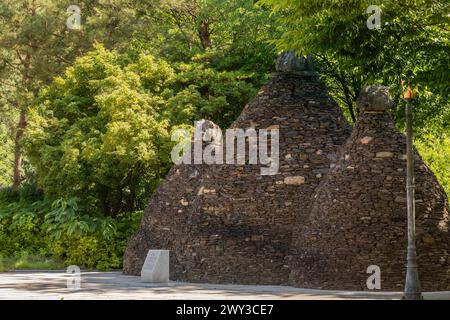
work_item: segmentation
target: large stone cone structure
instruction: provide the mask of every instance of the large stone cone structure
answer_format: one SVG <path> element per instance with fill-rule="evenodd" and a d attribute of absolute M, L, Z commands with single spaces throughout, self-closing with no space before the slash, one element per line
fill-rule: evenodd
<path fill-rule="evenodd" d="M 148 249 L 170 249 L 171 268 L 170 275 L 172 280 L 195 281 L 215 283 L 270 284 L 287 284 L 290 271 L 285 259 L 290 253 L 292 226 L 307 217 L 311 195 L 336 158 L 336 151 L 350 135 L 350 128 L 337 105 L 327 94 L 326 89 L 312 70 L 309 59 L 294 59 L 292 53 L 283 54 L 277 65 L 277 71 L 262 88 L 253 101 L 246 106 L 231 128 L 279 129 L 279 172 L 274 175 L 261 175 L 261 165 L 177 165 L 171 169 L 166 179 L 152 197 L 146 210 L 139 229 L 129 241 L 124 258 L 124 273 L 139 275 Z"/>
<path fill-rule="evenodd" d="M 397 131 L 390 116 L 386 111 L 389 102 L 387 88 L 374 86 L 365 89 L 359 97 L 358 106 L 361 112 L 351 136 L 343 147 L 340 160 L 318 187 L 313 202 L 309 219 L 294 236 L 294 247 L 301 245 L 300 253 L 295 258 L 296 264 L 291 270 L 290 285 L 308 288 L 361 290 L 367 290 L 366 282 L 369 276 L 366 269 L 371 265 L 379 266 L 381 273 L 381 290 L 391 290 L 402 291 L 405 281 L 407 237 L 406 170 L 406 137 Z M 450 249 L 448 225 L 448 202 L 444 192 L 433 174 L 415 152 L 416 198 L 416 224 L 418 263 L 422 289 L 427 291 L 442 290 L 450 290 Z"/>

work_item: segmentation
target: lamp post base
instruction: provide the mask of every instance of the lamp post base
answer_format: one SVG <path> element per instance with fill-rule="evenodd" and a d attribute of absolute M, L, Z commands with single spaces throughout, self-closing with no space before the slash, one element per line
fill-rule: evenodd
<path fill-rule="evenodd" d="M 409 293 L 404 293 L 403 297 L 402 295 L 402 300 L 424 300 L 423 295 L 419 292 L 413 292 Z"/>
<path fill-rule="evenodd" d="M 405 285 L 402 300 L 424 300 L 421 292 L 421 287 L 419 278 L 417 261 L 417 257 L 414 244 L 409 244 L 407 251 L 407 261 Z"/>

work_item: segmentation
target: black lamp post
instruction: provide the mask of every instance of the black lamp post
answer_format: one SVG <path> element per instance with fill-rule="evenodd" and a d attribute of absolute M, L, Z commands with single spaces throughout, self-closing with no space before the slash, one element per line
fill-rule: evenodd
<path fill-rule="evenodd" d="M 405 285 L 403 299 L 406 300 L 419 300 L 423 299 L 420 283 L 418 270 L 416 249 L 415 242 L 415 195 L 414 172 L 413 136 L 412 119 L 412 103 L 413 95 L 409 87 L 408 88 L 403 98 L 406 100 L 406 131 L 407 153 L 407 182 L 406 186 L 407 196 L 408 243 L 407 252 L 407 265 Z"/>

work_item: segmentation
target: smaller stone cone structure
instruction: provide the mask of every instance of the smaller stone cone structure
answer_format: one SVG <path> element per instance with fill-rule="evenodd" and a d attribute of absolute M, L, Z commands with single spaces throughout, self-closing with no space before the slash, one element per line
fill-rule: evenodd
<path fill-rule="evenodd" d="M 300 248 L 291 272 L 290 281 L 291 285 L 307 288 L 326 289 L 367 290 L 367 280 L 371 274 L 367 274 L 367 268 L 372 265 L 379 266 L 381 273 L 381 290 L 402 291 L 404 287 L 406 266 L 407 230 L 406 177 L 406 138 L 395 127 L 390 115 L 386 112 L 389 102 L 387 87 L 373 86 L 363 90 L 358 100 L 358 106 L 361 112 L 351 136 L 341 150 L 339 162 L 327 175 L 317 189 L 308 221 L 293 236 L 294 242 L 293 246 Z M 450 290 L 450 260 L 449 211 L 447 197 L 435 177 L 416 152 L 415 157 L 416 197 L 416 239 L 419 273 L 423 291 Z"/>

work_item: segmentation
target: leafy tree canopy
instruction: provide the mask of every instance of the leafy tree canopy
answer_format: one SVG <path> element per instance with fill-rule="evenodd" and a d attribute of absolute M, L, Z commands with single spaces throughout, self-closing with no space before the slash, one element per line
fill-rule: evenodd
<path fill-rule="evenodd" d="M 329 83 L 336 87 L 335 93 L 345 102 L 346 95 L 353 101 L 361 86 L 365 84 L 381 82 L 391 86 L 393 95 L 399 98 L 401 91 L 401 80 L 414 87 L 418 86 L 420 95 L 428 101 L 420 107 L 428 110 L 422 113 L 437 119 L 449 114 L 444 110 L 448 108 L 449 58 L 450 47 L 449 40 L 449 2 L 442 0 L 387 0 L 376 3 L 365 0 L 342 1 L 336 0 L 319 1 L 307 0 L 260 0 L 261 3 L 271 6 L 273 10 L 282 14 L 281 21 L 286 26 L 282 37 L 274 41 L 280 49 L 294 49 L 302 53 L 309 52 L 317 56 L 317 61 Z M 372 13 L 365 12 L 372 4 L 377 4 L 381 10 L 380 28 L 368 29 L 367 22 Z M 435 102 L 440 100 L 440 107 L 436 110 L 433 105 L 428 109 L 428 102 L 432 95 Z"/>
<path fill-rule="evenodd" d="M 105 214 L 115 214 L 122 209 L 123 202 L 133 208 L 144 182 L 155 183 L 154 175 L 169 162 L 163 148 L 168 137 L 168 123 L 157 114 L 161 108 L 163 100 L 159 95 L 160 86 L 173 75 L 173 70 L 164 62 L 142 55 L 135 64 L 122 65 L 118 54 L 97 46 L 96 50 L 79 59 L 66 70 L 64 77 L 57 78 L 54 83 L 41 94 L 41 104 L 30 112 L 30 122 L 26 144 L 30 160 L 36 168 L 39 182 L 48 194 L 80 195 L 86 199 L 93 195 Z"/>
<path fill-rule="evenodd" d="M 180 64 L 174 69 L 165 61 L 146 54 L 140 54 L 133 62 L 126 56 L 97 45 L 95 50 L 78 59 L 66 71 L 63 77 L 56 78 L 53 84 L 41 91 L 40 104 L 31 110 L 25 145 L 31 164 L 35 167 L 38 182 L 47 195 L 62 196 L 78 196 L 91 205 L 91 211 L 98 207 L 105 215 L 115 215 L 121 211 L 143 206 L 149 194 L 158 184 L 170 165 L 169 156 L 172 145 L 170 141 L 170 129 L 178 125 L 191 124 L 194 119 L 207 118 L 225 126 L 230 124 L 245 103 L 255 92 L 254 87 L 245 81 L 245 75 L 234 72 L 218 71 L 199 64 Z"/>

